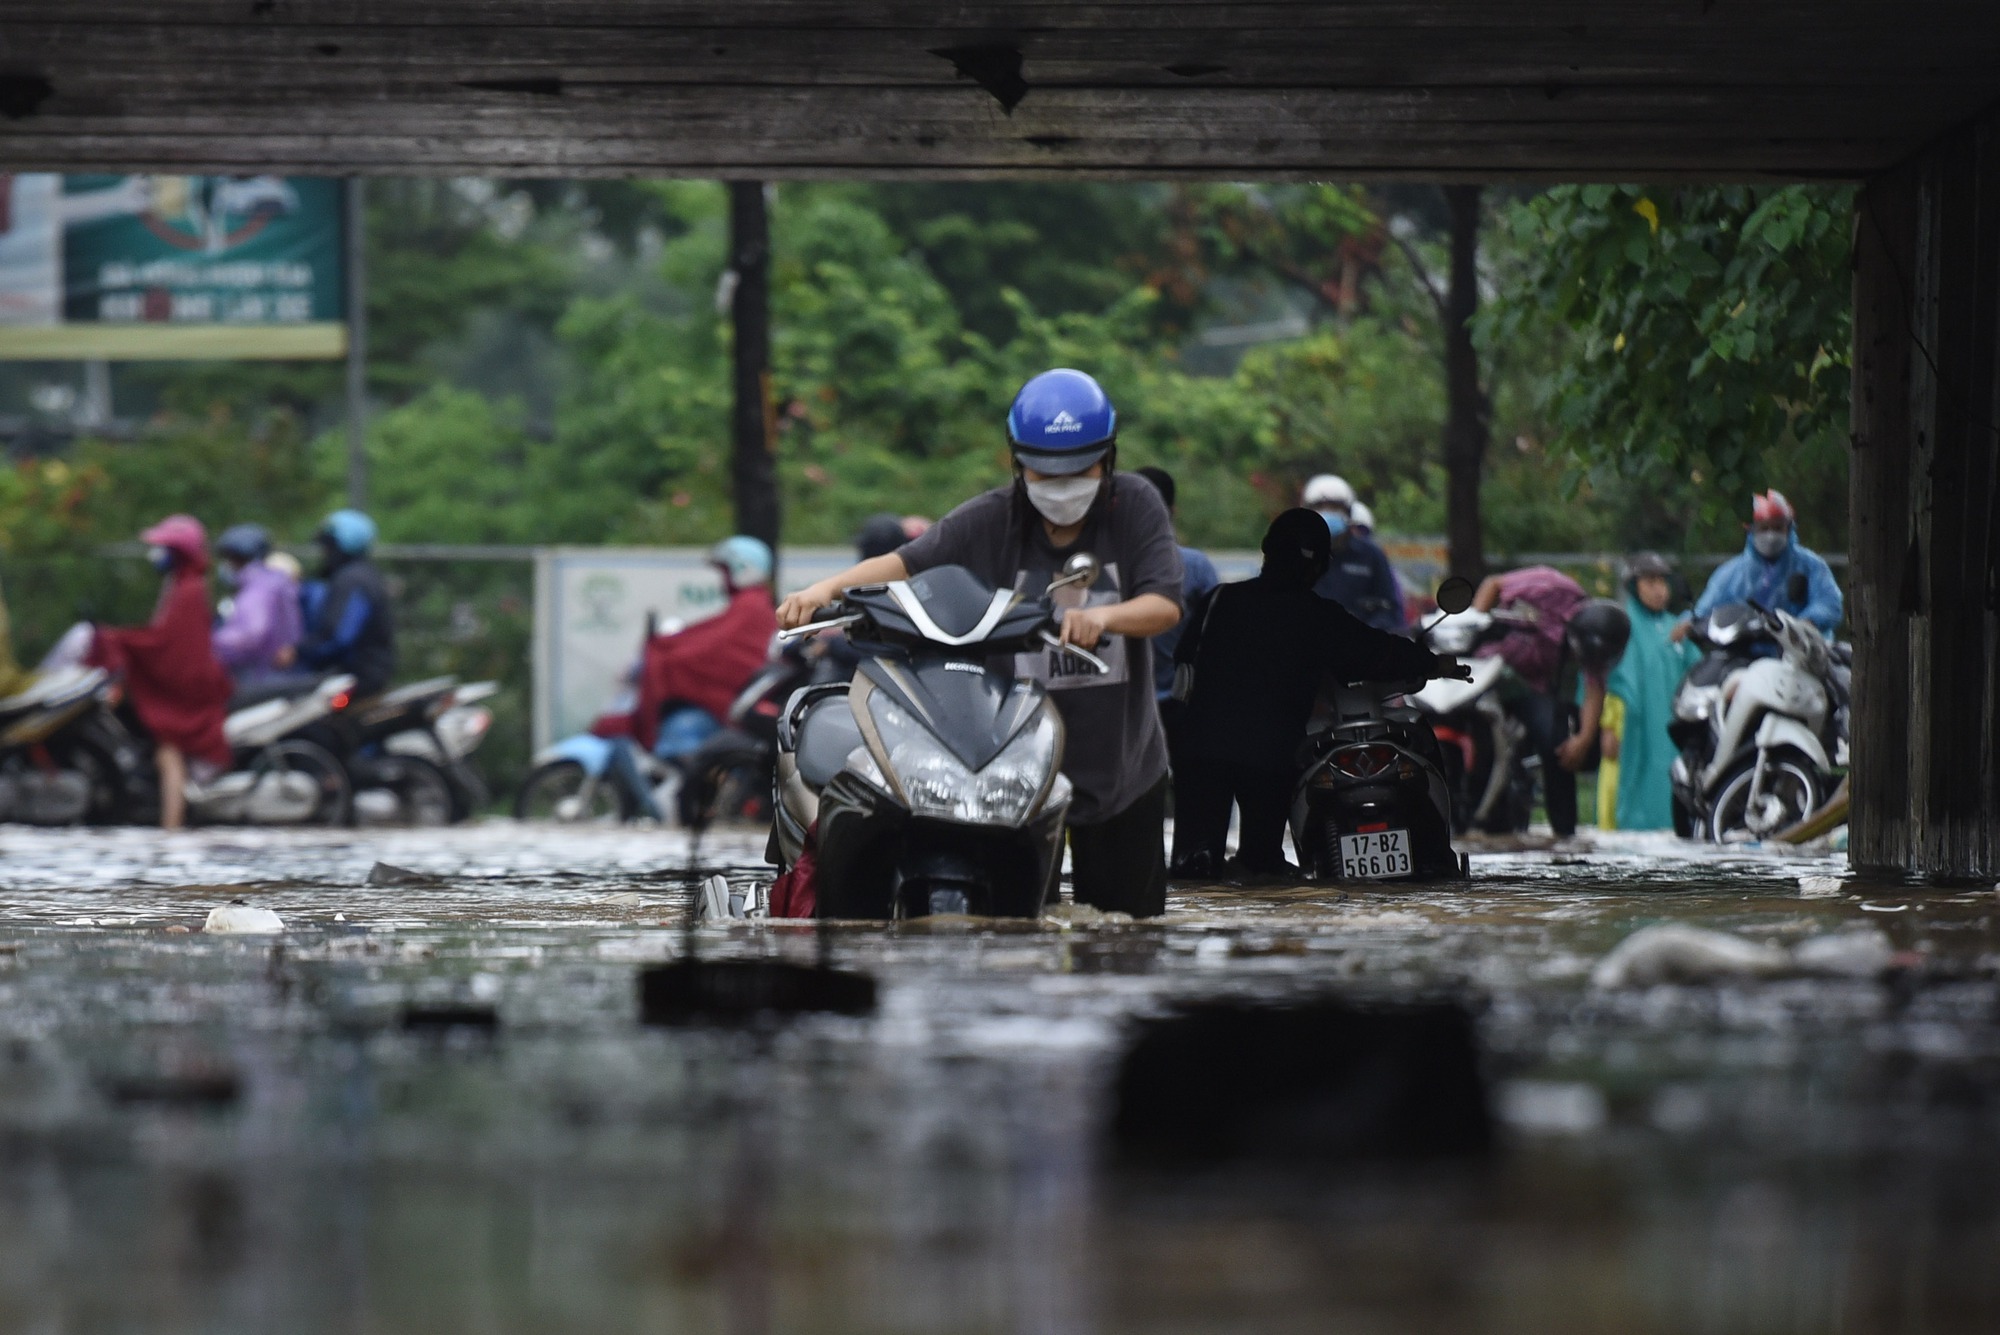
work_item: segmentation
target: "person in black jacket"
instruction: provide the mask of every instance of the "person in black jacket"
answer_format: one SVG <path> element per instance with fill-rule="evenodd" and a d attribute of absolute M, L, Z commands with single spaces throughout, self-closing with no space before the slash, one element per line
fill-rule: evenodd
<path fill-rule="evenodd" d="M 1467 675 L 1468 669 L 1431 653 L 1413 641 L 1372 628 L 1333 601 L 1312 592 L 1332 558 L 1327 524 L 1311 509 L 1292 509 L 1274 519 L 1263 541 L 1264 564 L 1258 578 L 1219 587 L 1191 609 L 1176 661 L 1186 686 L 1181 748 L 1174 775 L 1175 815 L 1174 874 L 1195 877 L 1220 875 L 1232 804 L 1241 810 L 1238 868 L 1249 875 L 1295 871 L 1282 855 L 1283 832 L 1298 771 L 1296 758 L 1320 685 L 1329 675 L 1341 681 L 1408 680 Z"/>
<path fill-rule="evenodd" d="M 393 617 L 386 583 L 369 556 L 377 533 L 373 521 L 356 510 L 342 510 L 330 515 L 316 536 L 323 556 L 324 583 L 306 600 L 304 641 L 298 647 L 297 662 L 317 676 L 346 672 L 357 678 L 353 693 L 358 697 L 375 695 L 386 689 L 394 675 L 396 660 Z"/>

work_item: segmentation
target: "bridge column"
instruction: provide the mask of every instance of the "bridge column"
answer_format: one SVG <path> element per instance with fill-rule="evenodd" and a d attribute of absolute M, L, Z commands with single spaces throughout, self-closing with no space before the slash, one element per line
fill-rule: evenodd
<path fill-rule="evenodd" d="M 2000 878 L 2000 549 L 2000 115 L 1988 115 L 1937 140 L 1907 164 L 1868 181 L 1857 200 L 1854 258 L 1854 364 L 1852 418 L 1850 621 L 1856 650 L 1850 857 L 1855 866 L 1945 879 Z"/>

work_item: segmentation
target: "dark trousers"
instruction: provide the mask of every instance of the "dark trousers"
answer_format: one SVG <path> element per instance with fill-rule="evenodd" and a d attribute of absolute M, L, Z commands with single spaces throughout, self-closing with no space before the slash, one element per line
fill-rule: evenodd
<path fill-rule="evenodd" d="M 1168 780 L 1164 778 L 1124 810 L 1102 822 L 1068 827 L 1075 901 L 1104 910 L 1128 913 L 1135 917 L 1156 916 L 1164 911 L 1166 883 L 1164 827 Z"/>
<path fill-rule="evenodd" d="M 1541 691 L 1523 692 L 1515 706 L 1528 732 L 1528 742 L 1540 759 L 1545 806 L 1552 830 L 1558 837 L 1570 837 L 1576 832 L 1578 818 L 1577 775 L 1562 767 L 1554 755 L 1555 748 L 1572 733 L 1574 726 L 1571 708 Z"/>
<path fill-rule="evenodd" d="M 1212 875 L 1221 872 L 1232 805 L 1240 810 L 1239 862 L 1246 872 L 1278 872 L 1287 869 L 1282 846 L 1296 775 L 1289 769 L 1270 769 L 1182 755 L 1174 773 L 1175 830 L 1173 864 L 1177 872 Z"/>

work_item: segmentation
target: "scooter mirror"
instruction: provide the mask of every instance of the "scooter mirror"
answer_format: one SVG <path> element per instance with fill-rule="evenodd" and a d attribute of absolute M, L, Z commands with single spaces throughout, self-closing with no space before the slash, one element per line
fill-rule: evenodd
<path fill-rule="evenodd" d="M 1077 552 L 1065 562 L 1062 574 L 1051 582 L 1048 587 L 1050 591 L 1073 586 L 1080 586 L 1087 589 L 1095 583 L 1101 571 L 1101 566 L 1097 558 L 1089 552 Z"/>
<path fill-rule="evenodd" d="M 1475 590 L 1471 581 L 1461 576 L 1453 576 L 1441 583 L 1436 591 L 1435 600 L 1439 609 L 1449 615 L 1457 615 L 1467 610 L 1472 605 Z"/>

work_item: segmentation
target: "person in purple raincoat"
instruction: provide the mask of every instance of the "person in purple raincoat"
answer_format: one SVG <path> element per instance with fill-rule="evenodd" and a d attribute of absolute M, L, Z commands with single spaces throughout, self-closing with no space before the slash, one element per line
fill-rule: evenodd
<path fill-rule="evenodd" d="M 254 524 L 241 524 L 228 529 L 218 541 L 222 580 L 233 588 L 233 602 L 226 618 L 213 632 L 214 653 L 233 678 L 239 691 L 259 685 L 291 668 L 303 630 L 298 583 L 292 576 L 268 563 L 272 543 L 266 529 Z"/>

